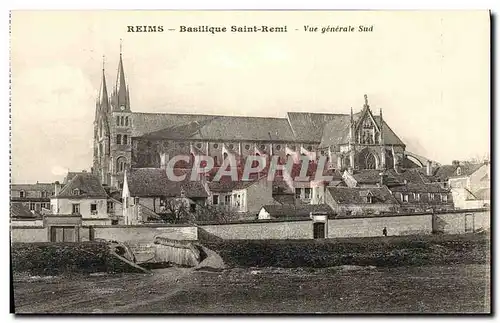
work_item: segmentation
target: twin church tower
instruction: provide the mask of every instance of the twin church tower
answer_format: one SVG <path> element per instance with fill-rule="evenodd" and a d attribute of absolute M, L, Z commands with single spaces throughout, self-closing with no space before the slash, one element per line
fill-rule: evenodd
<path fill-rule="evenodd" d="M 123 185 L 123 178 L 125 170 L 129 167 L 131 159 L 131 150 L 132 116 L 130 104 L 129 88 L 126 82 L 121 49 L 120 47 L 120 53 L 117 76 L 115 85 L 110 95 L 108 95 L 108 90 L 103 62 L 102 79 L 98 98 L 96 102 L 95 118 L 94 122 L 93 165 L 92 172 L 100 178 L 102 184 L 119 188 Z"/>

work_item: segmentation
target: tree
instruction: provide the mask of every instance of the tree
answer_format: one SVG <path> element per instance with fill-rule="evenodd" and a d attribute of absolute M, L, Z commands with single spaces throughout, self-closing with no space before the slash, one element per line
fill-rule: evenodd
<path fill-rule="evenodd" d="M 180 223 L 188 223 L 193 221 L 194 219 L 193 215 L 189 211 L 189 207 L 190 201 L 186 198 L 173 198 L 165 201 L 165 212 L 161 213 L 160 216 L 164 222 L 177 224 Z"/>
<path fill-rule="evenodd" d="M 235 213 L 226 209 L 212 205 L 205 205 L 199 207 L 196 214 L 196 221 L 205 222 L 209 222 L 226 223 L 235 218 Z"/>

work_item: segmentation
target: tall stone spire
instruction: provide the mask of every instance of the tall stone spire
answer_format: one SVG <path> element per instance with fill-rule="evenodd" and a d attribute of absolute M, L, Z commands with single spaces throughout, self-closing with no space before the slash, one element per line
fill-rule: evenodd
<path fill-rule="evenodd" d="M 108 97 L 106 81 L 105 76 L 104 55 L 103 57 L 102 78 L 101 85 L 99 93 L 99 99 L 100 111 L 107 112 L 109 109 L 109 101 Z"/>
<path fill-rule="evenodd" d="M 116 96 L 116 102 L 119 108 L 123 105 L 128 111 L 129 107 L 127 85 L 126 85 L 124 69 L 123 65 L 122 52 L 122 42 L 120 39 L 120 53 L 119 60 L 118 71 L 115 90 Z"/>

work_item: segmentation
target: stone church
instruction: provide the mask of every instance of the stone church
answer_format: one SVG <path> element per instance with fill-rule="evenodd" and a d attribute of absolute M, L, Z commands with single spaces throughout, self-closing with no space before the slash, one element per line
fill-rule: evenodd
<path fill-rule="evenodd" d="M 219 166 L 228 153 L 244 158 L 249 155 L 276 155 L 285 160 L 289 155 L 308 156 L 312 159 L 316 159 L 320 156 L 327 156 L 329 168 L 340 170 L 387 169 L 402 166 L 407 168 L 424 166 L 426 162 L 405 151 L 405 145 L 384 120 L 380 108 L 378 115 L 374 115 L 365 94 L 364 104 L 359 111 L 342 114 L 334 114 L 299 112 L 288 112 L 285 118 L 228 116 L 214 115 L 157 113 L 134 112 L 130 102 L 130 95 L 121 52 L 120 55 L 116 83 L 109 93 L 103 66 L 101 86 L 96 104 L 94 127 L 94 135 L 93 172 L 101 179 L 102 184 L 118 189 L 122 189 L 124 172 L 131 168 L 158 168 L 164 165 L 169 156 L 202 154 L 212 156 Z"/>

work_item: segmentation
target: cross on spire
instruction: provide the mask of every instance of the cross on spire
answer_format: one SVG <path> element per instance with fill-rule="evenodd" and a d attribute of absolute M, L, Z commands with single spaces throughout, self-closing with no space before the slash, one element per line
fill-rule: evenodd
<path fill-rule="evenodd" d="M 367 107 L 369 107 L 368 101 L 368 97 L 366 93 L 364 96 L 365 103 L 364 106 Z"/>
<path fill-rule="evenodd" d="M 102 69 L 104 72 L 105 66 L 105 55 L 103 55 L 102 58 Z"/>
<path fill-rule="evenodd" d="M 123 40 L 124 39 L 120 38 L 120 48 L 119 46 L 120 57 L 122 54 Z"/>

